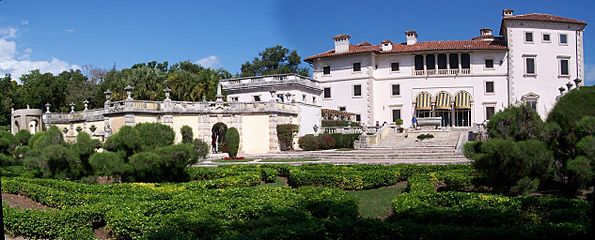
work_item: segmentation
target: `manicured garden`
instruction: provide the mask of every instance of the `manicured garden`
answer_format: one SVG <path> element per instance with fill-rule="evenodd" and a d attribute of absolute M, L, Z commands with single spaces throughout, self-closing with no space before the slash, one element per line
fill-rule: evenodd
<path fill-rule="evenodd" d="M 178 183 L 134 183 L 90 184 L 66 180 L 33 178 L 32 174 L 21 167 L 3 167 L 2 190 L 6 193 L 22 195 L 51 208 L 40 210 L 4 206 L 5 228 L 10 234 L 36 238 L 90 239 L 94 237 L 94 229 L 104 229 L 115 239 L 359 239 L 392 239 L 396 237 L 407 239 L 458 239 L 463 236 L 469 238 L 557 239 L 562 238 L 587 239 L 590 234 L 590 202 L 551 196 L 506 196 L 478 190 L 472 185 L 476 174 L 470 165 L 427 166 L 415 165 L 374 166 L 357 165 L 341 166 L 316 164 L 300 166 L 274 165 L 237 165 L 212 168 L 188 168 L 191 181 Z M 372 204 L 387 204 L 386 200 L 372 198 L 391 198 L 388 212 L 358 208 Z M 381 192 L 376 195 L 371 191 L 383 191 L 391 187 L 397 191 Z M 287 179 L 288 186 L 283 183 L 281 179 Z"/>

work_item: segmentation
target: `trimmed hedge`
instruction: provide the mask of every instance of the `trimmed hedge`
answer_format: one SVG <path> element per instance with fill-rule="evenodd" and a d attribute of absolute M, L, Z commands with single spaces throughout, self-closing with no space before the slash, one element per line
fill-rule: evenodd
<path fill-rule="evenodd" d="M 343 134 L 339 133 L 327 134 L 326 133 L 315 136 L 311 134 L 308 134 L 301 137 L 298 142 L 300 147 L 303 150 L 307 151 L 311 151 L 329 149 L 340 149 L 342 148 L 353 149 L 353 144 L 355 140 L 357 140 L 360 134 Z"/>
<path fill-rule="evenodd" d="M 227 151 L 230 158 L 235 158 L 237 155 L 239 149 L 240 139 L 240 135 L 237 129 L 233 127 L 232 127 L 227 130 L 225 140 L 226 138 L 226 141 Z"/>
<path fill-rule="evenodd" d="M 299 131 L 299 125 L 295 124 L 279 124 L 276 128 L 280 149 L 282 151 L 293 150 L 293 143 L 294 145 L 293 139 L 295 136 Z"/>

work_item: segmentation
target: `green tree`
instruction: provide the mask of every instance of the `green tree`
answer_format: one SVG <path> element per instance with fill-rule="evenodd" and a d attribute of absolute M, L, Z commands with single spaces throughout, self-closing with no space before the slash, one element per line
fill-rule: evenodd
<path fill-rule="evenodd" d="M 0 78 L 0 126 L 6 126 L 11 124 L 10 121 L 11 108 L 15 102 L 16 93 L 18 86 L 16 82 L 12 79 L 10 74 L 6 74 L 4 77 Z"/>
<path fill-rule="evenodd" d="M 31 135 L 29 131 L 22 129 L 24 130 L 19 130 L 15 135 L 16 139 L 18 140 L 20 144 L 24 146 L 28 144 L 28 142 L 32 135 Z"/>
<path fill-rule="evenodd" d="M 528 106 L 523 104 L 518 106 L 511 106 L 493 116 L 488 123 L 487 127 L 490 138 L 509 138 L 517 141 L 535 139 L 546 140 L 547 132 L 547 127 L 536 112 Z"/>
<path fill-rule="evenodd" d="M 105 143 L 104 146 L 107 150 L 115 152 L 121 151 L 125 153 L 125 159 L 134 154 L 135 153 L 140 152 L 142 145 L 142 141 L 139 133 L 137 129 L 130 126 L 123 126 L 119 131 L 108 138 Z"/>
<path fill-rule="evenodd" d="M 123 158 L 120 154 L 113 152 L 104 152 L 92 154 L 89 160 L 89 163 L 91 166 L 95 175 L 98 176 L 121 177 L 129 171 L 130 166 L 124 162 Z"/>
<path fill-rule="evenodd" d="M 274 74 L 296 73 L 301 75 L 308 76 L 309 72 L 307 68 L 300 68 L 301 59 L 296 50 L 290 50 L 280 45 L 276 45 L 276 46 L 268 48 L 258 54 L 258 57 L 254 58 L 251 62 L 245 62 L 241 67 L 241 76 L 243 77 L 258 76 Z"/>
<path fill-rule="evenodd" d="M 153 149 L 157 147 L 167 146 L 174 144 L 175 138 L 175 134 L 174 130 L 170 127 L 166 125 L 158 123 L 141 123 L 134 126 L 134 127 L 138 132 L 141 144 L 143 149 Z"/>
<path fill-rule="evenodd" d="M 237 155 L 239 149 L 240 137 L 239 133 L 237 129 L 233 127 L 232 127 L 227 130 L 225 140 L 226 138 L 226 143 L 228 150 L 228 154 L 230 158 L 235 158 Z"/>
<path fill-rule="evenodd" d="M 182 143 L 187 144 L 191 144 L 193 140 L 193 135 L 192 128 L 186 125 L 185 125 L 180 129 L 182 138 Z"/>

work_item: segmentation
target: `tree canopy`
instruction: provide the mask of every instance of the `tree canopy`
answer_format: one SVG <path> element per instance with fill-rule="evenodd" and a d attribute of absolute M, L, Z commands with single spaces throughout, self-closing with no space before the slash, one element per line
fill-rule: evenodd
<path fill-rule="evenodd" d="M 268 48 L 261 52 L 250 62 L 245 62 L 241 67 L 241 77 L 258 76 L 274 74 L 296 73 L 301 75 L 308 76 L 309 72 L 307 68 L 300 67 L 301 59 L 296 50 L 290 50 L 280 45 L 276 45 L 276 46 Z"/>

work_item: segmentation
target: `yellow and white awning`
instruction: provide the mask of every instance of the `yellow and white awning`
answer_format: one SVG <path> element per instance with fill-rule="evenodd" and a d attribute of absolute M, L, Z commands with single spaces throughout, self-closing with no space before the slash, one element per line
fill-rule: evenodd
<path fill-rule="evenodd" d="M 421 92 L 416 98 L 416 105 L 415 109 L 418 110 L 431 110 L 431 102 L 432 98 L 431 94 L 430 94 L 426 92 Z"/>
<path fill-rule="evenodd" d="M 471 96 L 468 92 L 462 91 L 461 90 L 455 97 L 455 109 L 471 109 Z"/>
<path fill-rule="evenodd" d="M 449 93 L 445 92 L 441 92 L 437 94 L 435 98 L 436 100 L 435 109 L 446 110 L 450 110 L 451 108 L 451 96 Z"/>

